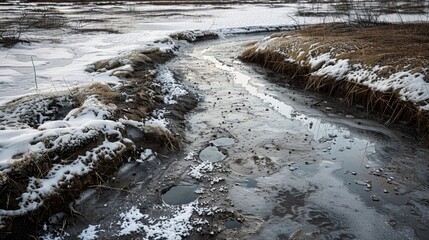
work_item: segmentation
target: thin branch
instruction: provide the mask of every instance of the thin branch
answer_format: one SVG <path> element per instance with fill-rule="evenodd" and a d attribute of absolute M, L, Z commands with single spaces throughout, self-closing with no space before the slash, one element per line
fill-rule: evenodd
<path fill-rule="evenodd" d="M 108 186 L 102 185 L 90 185 L 92 186 L 88 186 L 88 188 L 103 188 L 113 190 L 119 191 L 123 191 L 131 194 L 135 194 L 135 192 L 120 188 L 116 188 Z"/>
<path fill-rule="evenodd" d="M 38 88 L 37 77 L 35 65 L 33 59 L 32 55 L 31 58 L 34 74 L 34 77 L 36 89 L 37 92 L 38 90 Z"/>

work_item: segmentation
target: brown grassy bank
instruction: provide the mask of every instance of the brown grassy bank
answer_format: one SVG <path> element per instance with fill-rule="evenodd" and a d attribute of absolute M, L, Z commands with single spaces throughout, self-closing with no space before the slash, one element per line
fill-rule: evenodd
<path fill-rule="evenodd" d="M 427 98 L 410 98 L 403 93 L 402 88 L 392 84 L 385 88 L 377 87 L 377 81 L 382 81 L 404 71 L 411 76 L 415 75 L 421 77 L 423 85 L 426 81 L 426 88 L 429 81 L 428 75 L 429 61 L 429 24 L 400 24 L 381 25 L 363 28 L 341 24 L 331 24 L 313 26 L 291 33 L 284 33 L 274 34 L 267 39 L 251 45 L 242 53 L 241 58 L 246 61 L 258 63 L 265 67 L 290 76 L 290 84 L 309 90 L 326 94 L 339 99 L 349 105 L 362 105 L 367 113 L 371 113 L 387 124 L 400 122 L 413 127 L 418 135 L 429 141 L 429 111 L 421 107 L 429 103 Z M 348 60 L 346 72 L 338 70 L 338 74 L 326 71 L 343 60 Z M 357 80 L 350 77 L 352 71 L 358 72 L 363 71 L 370 72 L 367 77 Z M 418 93 L 421 97 L 428 92 L 424 89 Z"/>

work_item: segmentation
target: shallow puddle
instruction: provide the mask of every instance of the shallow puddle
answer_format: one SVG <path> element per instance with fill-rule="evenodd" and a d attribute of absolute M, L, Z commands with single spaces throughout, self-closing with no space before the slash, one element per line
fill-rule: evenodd
<path fill-rule="evenodd" d="M 199 157 L 202 161 L 217 162 L 221 161 L 226 158 L 226 154 L 225 156 L 222 152 L 218 151 L 220 150 L 216 147 L 211 146 L 204 149 L 200 152 Z"/>
<path fill-rule="evenodd" d="M 208 143 L 210 143 L 217 147 L 230 146 L 235 144 L 235 140 L 233 138 L 229 138 L 223 137 L 225 138 L 220 138 L 213 140 Z"/>
<path fill-rule="evenodd" d="M 258 183 L 255 179 L 247 178 L 246 181 L 243 182 L 244 185 L 245 183 L 245 187 L 250 188 L 255 188 L 257 187 L 257 183 Z"/>
<path fill-rule="evenodd" d="M 241 228 L 242 224 L 239 222 L 235 220 L 228 220 L 230 221 L 225 221 L 224 224 L 225 228 L 230 229 L 236 229 Z"/>
<path fill-rule="evenodd" d="M 194 201 L 198 198 L 198 194 L 194 192 L 201 186 L 197 185 L 180 185 L 178 186 L 174 186 L 172 187 L 162 195 L 162 199 L 166 204 L 173 205 L 181 205 L 190 203 Z"/>

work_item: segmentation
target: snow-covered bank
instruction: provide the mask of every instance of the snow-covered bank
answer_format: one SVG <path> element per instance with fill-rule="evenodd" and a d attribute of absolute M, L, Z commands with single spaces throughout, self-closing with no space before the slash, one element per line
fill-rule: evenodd
<path fill-rule="evenodd" d="M 366 111 L 381 113 L 391 123 L 400 120 L 416 126 L 416 130 L 425 137 L 428 133 L 429 91 L 429 72 L 427 58 L 429 50 L 426 45 L 422 45 L 421 42 L 427 41 L 427 24 L 407 25 L 386 25 L 360 29 L 338 25 L 317 26 L 293 33 L 281 34 L 275 34 L 249 47 L 241 56 L 245 60 L 258 62 L 269 68 L 290 75 L 295 83 L 309 89 L 326 92 L 342 99 L 349 104 L 363 104 Z M 391 41 L 376 39 L 391 38 Z"/>
<path fill-rule="evenodd" d="M 57 211 L 64 209 L 90 185 L 97 186 L 108 179 L 125 162 L 133 161 L 142 162 L 156 160 L 156 151 L 168 148 L 176 148 L 181 145 L 177 138 L 181 130 L 172 127 L 169 123 L 181 122 L 178 118 L 169 114 L 169 108 L 182 109 L 182 115 L 193 106 L 177 107 L 183 98 L 192 98 L 187 90 L 177 81 L 166 67 L 156 69 L 157 65 L 169 59 L 173 55 L 156 48 L 145 48 L 113 59 L 101 60 L 93 64 L 89 69 L 102 74 L 111 75 L 120 72 L 128 72 L 120 77 L 122 82 L 112 85 L 97 83 L 85 88 L 71 90 L 58 97 L 38 95 L 29 101 L 22 100 L 3 108 L 0 112 L 0 120 L 2 127 L 0 134 L 0 188 L 2 189 L 0 209 L 0 237 L 27 233 L 19 223 L 28 219 L 38 224 Z M 146 148 L 148 141 L 154 150 Z"/>

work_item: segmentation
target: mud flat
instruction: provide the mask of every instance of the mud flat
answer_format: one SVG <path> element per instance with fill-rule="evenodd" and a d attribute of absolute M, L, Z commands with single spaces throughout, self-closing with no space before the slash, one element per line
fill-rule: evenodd
<path fill-rule="evenodd" d="M 398 123 L 412 126 L 417 134 L 424 140 L 428 140 L 429 134 L 429 112 L 428 102 L 429 96 L 427 62 L 429 50 L 428 45 L 429 39 L 428 24 L 391 24 L 363 27 L 358 25 L 332 24 L 312 26 L 299 31 L 271 35 L 270 37 L 249 46 L 241 55 L 241 59 L 251 62 L 256 62 L 267 68 L 290 76 L 288 83 L 309 90 L 328 94 L 351 106 L 358 105 L 365 111 L 376 115 L 380 121 L 388 125 Z"/>

